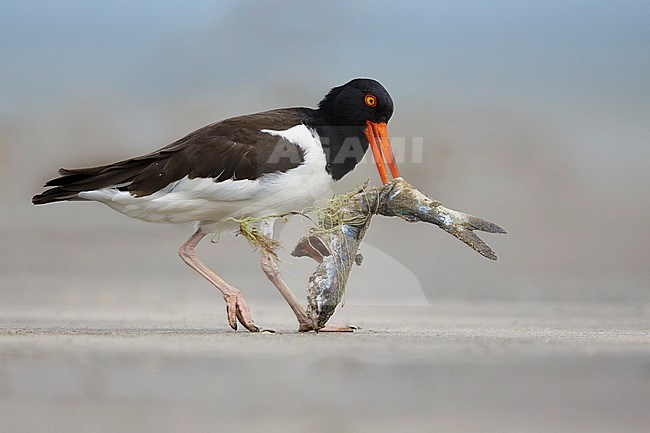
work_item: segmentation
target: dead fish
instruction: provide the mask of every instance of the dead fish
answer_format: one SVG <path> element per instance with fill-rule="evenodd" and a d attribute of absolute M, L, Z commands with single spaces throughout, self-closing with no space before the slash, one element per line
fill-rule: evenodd
<path fill-rule="evenodd" d="M 314 330 L 322 329 L 327 322 L 344 296 L 348 278 L 353 264 L 360 265 L 363 258 L 358 251 L 359 246 L 374 214 L 373 210 L 377 201 L 377 191 L 373 190 L 362 199 L 356 194 L 350 196 L 351 200 L 336 212 L 336 222 L 333 213 L 321 213 L 319 220 L 319 228 L 312 230 L 311 234 L 301 239 L 293 250 L 292 255 L 296 257 L 310 257 L 318 262 L 319 266 L 309 279 L 307 292 L 308 296 L 307 316 L 312 320 Z"/>
<path fill-rule="evenodd" d="M 356 253 L 361 239 L 346 226 L 335 231 L 310 236 L 306 241 L 299 243 L 292 253 L 295 257 L 308 256 L 319 262 L 319 266 L 309 279 L 308 288 L 308 301 L 307 314 L 316 330 L 324 327 L 327 322 L 344 296 L 348 277 L 352 266 L 355 262 Z"/>
<path fill-rule="evenodd" d="M 292 255 L 298 257 L 310 257 L 318 262 L 319 266 L 309 279 L 308 288 L 308 306 L 307 313 L 312 321 L 315 330 L 323 328 L 343 298 L 349 274 L 355 261 L 359 260 L 358 249 L 374 215 L 397 216 L 408 222 L 422 221 L 437 225 L 463 242 L 485 257 L 497 261 L 497 256 L 491 248 L 472 231 L 476 230 L 492 233 L 507 233 L 502 228 L 495 224 L 480 218 L 444 207 L 441 203 L 428 197 L 401 178 L 397 178 L 380 188 L 365 186 L 356 191 L 335 197 L 321 211 L 317 228 L 313 229 L 309 235 L 301 239 L 293 250 Z"/>

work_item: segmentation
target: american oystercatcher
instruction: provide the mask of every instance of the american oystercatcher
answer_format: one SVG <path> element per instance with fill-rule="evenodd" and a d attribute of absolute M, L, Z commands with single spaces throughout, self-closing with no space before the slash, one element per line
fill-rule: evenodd
<path fill-rule="evenodd" d="M 205 236 L 216 232 L 222 222 L 230 218 L 261 217 L 303 210 L 325 194 L 333 183 L 352 171 L 370 146 L 383 184 L 388 182 L 385 164 L 389 167 L 392 177 L 400 177 L 391 149 L 386 126 L 393 113 L 393 101 L 384 87 L 373 79 L 355 79 L 331 90 L 314 109 L 301 107 L 280 109 L 230 118 L 201 128 L 171 144 L 148 154 L 97 167 L 59 170 L 61 176 L 46 183 L 47 190 L 31 199 L 35 205 L 75 200 L 100 202 L 125 215 L 150 222 L 181 223 L 195 222 L 195 233 L 178 249 L 181 258 L 222 292 L 226 303 L 229 325 L 237 330 L 237 320 L 250 331 L 259 331 L 252 319 L 249 308 L 242 294 L 212 271 L 196 256 L 195 247 Z M 311 330 L 311 324 L 301 304 L 282 279 L 277 265 L 272 256 L 262 252 L 262 269 L 288 303 L 296 315 L 302 331 Z M 274 220 L 263 220 L 258 227 L 261 233 L 272 238 Z"/>

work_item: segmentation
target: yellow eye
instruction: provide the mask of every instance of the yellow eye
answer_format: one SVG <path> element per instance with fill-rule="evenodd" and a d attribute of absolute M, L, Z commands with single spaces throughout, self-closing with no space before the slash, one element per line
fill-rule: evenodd
<path fill-rule="evenodd" d="M 377 104 L 377 100 L 375 96 L 370 94 L 366 94 L 364 100 L 365 104 L 370 107 L 375 107 Z"/>

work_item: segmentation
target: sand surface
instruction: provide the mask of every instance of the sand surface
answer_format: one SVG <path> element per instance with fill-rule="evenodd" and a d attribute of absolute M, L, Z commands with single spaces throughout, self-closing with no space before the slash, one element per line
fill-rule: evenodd
<path fill-rule="evenodd" d="M 207 432 L 233 431 L 298 432 L 458 431 L 463 432 L 646 432 L 650 423 L 650 310 L 644 306 L 509 303 L 476 305 L 457 303 L 422 308 L 345 306 L 334 317 L 361 328 L 353 334 L 300 334 L 294 331 L 289 309 L 278 306 L 254 309 L 257 324 L 276 329 L 276 333 L 252 334 L 228 330 L 223 312 L 204 305 L 182 305 L 176 311 L 72 310 L 58 312 L 14 309 L 0 314 L 0 423 L 2 432 L 153 432 L 176 431 Z"/>

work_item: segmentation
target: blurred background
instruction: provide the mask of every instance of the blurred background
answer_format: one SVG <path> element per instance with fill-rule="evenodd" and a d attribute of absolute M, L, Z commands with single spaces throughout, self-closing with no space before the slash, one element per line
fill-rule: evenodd
<path fill-rule="evenodd" d="M 4 305 L 42 303 L 54 309 L 76 302 L 164 304 L 219 302 L 212 290 L 178 260 L 175 249 L 190 235 L 191 227 L 156 226 L 127 218 L 98 204 L 73 203 L 34 208 L 29 200 L 59 168 L 107 163 L 159 148 L 208 123 L 234 115 L 287 106 L 314 106 L 330 88 L 360 76 L 377 78 L 390 92 L 397 107 L 389 129 L 395 143 L 405 151 L 401 168 L 406 179 L 450 207 L 482 216 L 507 228 L 508 236 L 484 236 L 502 258 L 497 264 L 484 259 L 436 228 L 377 217 L 365 243 L 366 265 L 353 271 L 348 297 L 349 303 L 434 303 L 447 300 L 495 301 L 644 302 L 650 300 L 648 260 L 650 153 L 650 5 L 645 1 L 464 1 L 370 2 L 226 1 L 218 2 L 122 1 L 98 2 L 0 1 L 0 292 Z M 263 302 L 282 302 L 257 268 L 257 258 L 243 239 L 223 236 L 218 246 L 204 245 L 200 254 L 229 280 Z M 293 260 L 284 254 L 287 277 L 302 298 L 312 263 Z M 336 189 L 339 193 L 369 178 L 378 181 L 373 164 L 363 164 Z M 280 235 L 289 250 L 304 229 L 296 222 Z"/>
<path fill-rule="evenodd" d="M 648 358 L 650 175 L 650 3 L 646 1 L 328 1 L 72 1 L 0 0 L 0 424 L 10 431 L 182 431 L 232 431 L 246 424 L 267 432 L 408 431 L 647 432 L 650 395 Z M 204 125 L 231 116 L 285 106 L 315 106 L 329 89 L 357 77 L 375 77 L 389 90 L 397 106 L 388 130 L 402 155 L 400 169 L 407 180 L 447 206 L 494 221 L 508 230 L 508 236 L 481 235 L 501 258 L 492 263 L 435 227 L 376 217 L 363 243 L 364 265 L 352 271 L 345 306 L 332 319 L 362 326 L 352 335 L 247 334 L 228 331 L 221 295 L 180 261 L 175 251 L 193 232 L 190 226 L 158 225 L 132 220 L 96 203 L 68 203 L 34 207 L 29 200 L 60 168 L 108 163 L 157 149 Z M 259 257 L 242 238 L 224 233 L 217 244 L 202 243 L 198 255 L 246 295 L 257 324 L 284 331 L 297 329 L 294 316 L 259 269 Z M 281 255 L 284 276 L 301 300 L 314 263 L 287 255 L 306 227 L 298 218 L 279 232 L 286 249 Z M 372 163 L 362 164 L 336 188 L 340 193 L 377 176 Z"/>

